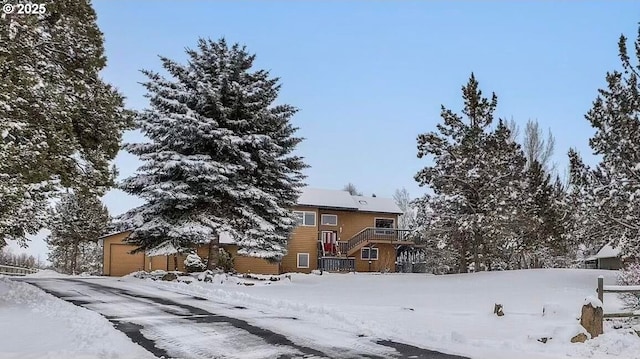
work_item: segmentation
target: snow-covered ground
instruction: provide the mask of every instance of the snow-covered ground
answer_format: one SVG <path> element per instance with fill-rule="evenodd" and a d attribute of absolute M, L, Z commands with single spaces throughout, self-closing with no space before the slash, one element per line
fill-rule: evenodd
<path fill-rule="evenodd" d="M 319 343 L 329 343 L 353 341 L 360 335 L 388 338 L 414 345 L 477 358 L 497 359 L 560 358 L 640 358 L 640 337 L 627 330 L 614 330 L 609 322 L 605 323 L 605 334 L 584 344 L 570 344 L 570 338 L 578 332 L 577 325 L 581 307 L 586 297 L 595 295 L 598 275 L 604 275 L 606 284 L 615 284 L 615 271 L 544 269 L 437 276 L 418 274 L 336 274 L 312 275 L 294 274 L 291 281 L 259 282 L 252 286 L 236 285 L 237 279 L 212 284 L 196 282 L 189 285 L 181 283 L 148 281 L 147 286 L 193 294 L 246 307 L 254 310 L 267 309 L 278 314 L 309 319 L 319 324 L 315 327 L 306 328 L 261 320 L 256 324 L 290 335 L 312 337 Z M 604 300 L 605 312 L 621 311 L 623 303 L 614 294 L 606 294 Z M 498 317 L 493 314 L 494 303 L 504 304 L 505 317 Z M 238 313 L 251 319 L 251 312 Z M 545 337 L 550 339 L 544 344 L 537 340 Z"/>
<path fill-rule="evenodd" d="M 0 276 L 0 359 L 54 359 L 65 358 L 69 359 L 102 358 L 155 358 L 151 354 L 134 343 L 124 334 L 114 329 L 110 322 L 95 312 L 81 308 L 50 295 L 28 284 L 11 280 L 7 277 Z M 45 271 L 32 276 L 37 277 L 64 277 L 54 272 Z"/>
<path fill-rule="evenodd" d="M 606 323 L 604 335 L 583 344 L 569 343 L 569 338 L 577 333 L 577 320 L 584 298 L 594 295 L 598 275 L 605 275 L 605 284 L 614 284 L 616 272 L 589 270 L 527 270 L 440 276 L 420 274 L 335 274 L 313 275 L 295 274 L 279 281 L 262 281 L 217 275 L 212 283 L 193 281 L 189 283 L 145 280 L 132 277 L 91 279 L 85 281 L 121 289 L 165 298 L 219 314 L 244 320 L 251 324 L 284 335 L 296 344 L 351 348 L 361 352 L 376 352 L 384 357 L 383 347 L 375 345 L 375 339 L 388 339 L 417 346 L 480 359 L 587 358 L 640 358 L 640 338 L 626 329 L 613 329 L 610 323 Z M 30 286 L 1 279 L 0 287 L 0 333 L 11 332 L 7 338 L 0 334 L 0 358 L 8 357 L 7 352 L 15 353 L 14 357 L 45 357 L 41 355 L 24 355 L 50 351 L 50 357 L 80 358 L 65 353 L 85 354 L 89 357 L 117 358 L 134 352 L 133 357 L 145 358 L 148 353 L 138 348 L 125 336 L 111 327 L 110 323 L 96 314 L 56 299 Z M 622 303 L 615 294 L 606 294 L 604 300 L 605 313 L 622 310 Z M 498 317 L 493 314 L 494 303 L 504 304 L 505 317 Z M 545 343 L 538 342 L 542 337 L 551 338 Z M 100 303 L 107 311 L 110 303 Z M 47 277 L 47 273 L 37 273 L 40 278 Z M 194 296 L 209 300 L 194 300 Z"/>

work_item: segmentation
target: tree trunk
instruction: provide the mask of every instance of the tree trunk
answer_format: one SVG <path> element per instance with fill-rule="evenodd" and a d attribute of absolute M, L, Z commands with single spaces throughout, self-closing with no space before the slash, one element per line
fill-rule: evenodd
<path fill-rule="evenodd" d="M 480 266 L 479 247 L 478 249 L 479 243 L 478 236 L 475 232 L 473 235 L 473 246 L 474 266 L 474 272 L 479 272 L 481 267 Z"/>
<path fill-rule="evenodd" d="M 212 269 L 217 267 L 218 265 L 219 243 L 219 235 L 216 233 L 210 241 L 209 243 L 208 250 L 207 269 Z"/>
<path fill-rule="evenodd" d="M 178 255 L 176 254 L 175 253 L 173 257 L 174 261 L 174 271 L 178 271 Z"/>
<path fill-rule="evenodd" d="M 71 273 L 72 275 L 76 275 L 77 267 L 77 262 L 78 252 L 79 242 L 75 241 L 74 241 L 72 249 L 71 260 Z"/>
<path fill-rule="evenodd" d="M 468 245 L 467 239 L 463 237 L 461 233 L 455 233 L 454 235 L 458 237 L 458 239 L 460 242 L 460 254 L 459 272 L 462 273 L 467 273 L 468 271 L 467 259 Z"/>

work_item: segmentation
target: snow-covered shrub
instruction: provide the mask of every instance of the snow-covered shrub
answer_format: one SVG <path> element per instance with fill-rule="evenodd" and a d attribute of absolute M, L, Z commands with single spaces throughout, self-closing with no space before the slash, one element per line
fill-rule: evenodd
<path fill-rule="evenodd" d="M 188 254 L 184 262 L 185 267 L 187 272 L 189 273 L 198 272 L 202 272 L 206 267 L 201 258 L 196 254 Z"/>
<path fill-rule="evenodd" d="M 620 270 L 618 277 L 618 283 L 621 285 L 640 285 L 640 263 L 632 263 L 627 265 L 624 269 Z M 640 294 L 635 294 L 625 293 L 623 296 L 624 301 L 631 307 L 635 309 L 640 309 Z"/>

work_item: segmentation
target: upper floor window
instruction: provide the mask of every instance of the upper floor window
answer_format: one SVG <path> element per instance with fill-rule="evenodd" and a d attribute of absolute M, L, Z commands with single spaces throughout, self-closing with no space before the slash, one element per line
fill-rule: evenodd
<path fill-rule="evenodd" d="M 293 211 L 294 215 L 296 219 L 297 225 L 302 226 L 315 226 L 316 224 L 316 213 L 314 212 L 302 211 Z"/>
<path fill-rule="evenodd" d="M 338 223 L 337 216 L 338 215 L 328 214 L 322 214 L 321 217 L 321 225 L 332 226 L 337 226 L 337 221 Z"/>
<path fill-rule="evenodd" d="M 376 229 L 374 234 L 381 235 L 392 235 L 395 233 L 391 229 L 395 228 L 395 219 L 391 218 L 375 218 L 374 225 Z"/>
<path fill-rule="evenodd" d="M 394 228 L 395 226 L 395 219 L 391 218 L 375 218 L 375 222 L 374 224 L 375 228 Z"/>

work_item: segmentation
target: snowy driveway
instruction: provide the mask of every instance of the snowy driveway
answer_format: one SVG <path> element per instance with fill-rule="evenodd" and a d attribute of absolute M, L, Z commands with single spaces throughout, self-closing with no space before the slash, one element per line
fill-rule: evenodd
<path fill-rule="evenodd" d="M 112 322 L 114 326 L 157 357 L 190 359 L 211 358 L 407 358 L 465 359 L 461 357 L 441 353 L 381 339 L 370 339 L 364 346 L 320 347 L 309 337 L 286 337 L 273 331 L 258 327 L 227 313 L 240 312 L 248 308 L 213 302 L 227 315 L 220 315 L 201 308 L 203 303 L 207 301 L 207 308 L 211 308 L 212 301 L 205 298 L 174 293 L 155 293 L 129 286 L 121 286 L 118 282 L 106 279 L 29 278 L 24 280 L 64 300 L 99 313 Z M 280 317 L 261 311 L 265 318 L 280 321 L 283 326 L 300 319 L 293 317 Z"/>

